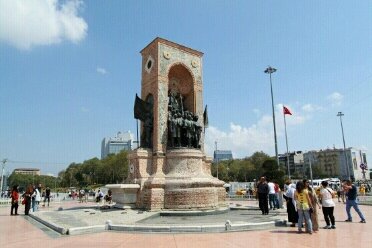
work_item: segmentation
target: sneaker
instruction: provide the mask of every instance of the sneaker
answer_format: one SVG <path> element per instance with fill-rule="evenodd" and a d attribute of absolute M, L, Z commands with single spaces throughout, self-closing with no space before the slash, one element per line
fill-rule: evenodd
<path fill-rule="evenodd" d="M 333 225 L 332 224 L 331 229 L 336 229 L 335 225 Z"/>
<path fill-rule="evenodd" d="M 352 220 L 351 219 L 347 219 L 347 220 L 344 221 L 346 222 L 352 222 Z"/>
<path fill-rule="evenodd" d="M 360 223 L 366 223 L 366 220 L 361 220 Z"/>
<path fill-rule="evenodd" d="M 324 227 L 322 228 L 324 229 L 331 229 L 331 226 L 326 226 Z"/>

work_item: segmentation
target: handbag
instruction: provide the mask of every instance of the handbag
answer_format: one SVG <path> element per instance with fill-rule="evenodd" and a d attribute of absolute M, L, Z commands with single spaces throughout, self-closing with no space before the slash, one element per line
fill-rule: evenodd
<path fill-rule="evenodd" d="M 23 205 L 25 205 L 26 201 L 26 199 L 24 197 L 21 203 Z"/>

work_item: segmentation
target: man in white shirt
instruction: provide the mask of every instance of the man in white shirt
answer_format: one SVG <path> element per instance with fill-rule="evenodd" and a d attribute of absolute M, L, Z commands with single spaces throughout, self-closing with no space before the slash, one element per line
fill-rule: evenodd
<path fill-rule="evenodd" d="M 279 206 L 277 206 L 277 203 L 275 195 L 275 184 L 270 180 L 268 184 L 269 190 L 269 203 L 270 209 L 276 210 L 274 209 L 279 208 Z"/>

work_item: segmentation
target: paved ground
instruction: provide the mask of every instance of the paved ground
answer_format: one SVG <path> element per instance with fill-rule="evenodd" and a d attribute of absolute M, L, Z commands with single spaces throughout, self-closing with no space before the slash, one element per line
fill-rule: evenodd
<path fill-rule="evenodd" d="M 270 230 L 238 232 L 216 233 L 169 234 L 146 233 L 106 231 L 102 232 L 72 236 L 59 234 L 42 225 L 29 217 L 23 215 L 23 205 L 20 210 L 21 216 L 9 216 L 10 207 L 0 207 L 0 247 L 41 247 L 43 246 L 52 247 L 134 247 L 138 248 L 143 247 L 223 247 L 297 247 L 370 247 L 372 243 L 372 206 L 360 206 L 367 220 L 367 224 L 361 224 L 355 212 L 353 212 L 354 219 L 354 223 L 345 223 L 346 216 L 344 206 L 342 203 L 336 205 L 335 212 L 337 230 L 321 230 L 313 235 L 296 233 L 296 228 L 286 227 L 278 227 Z M 48 209 L 56 209 L 61 206 L 65 209 L 74 208 L 81 206 L 81 204 L 74 202 L 64 202 L 60 203 L 56 203 Z M 242 205 L 256 206 L 256 202 L 241 202 Z M 321 226 L 326 225 L 321 214 L 319 217 Z M 45 209 L 41 209 L 40 213 L 45 211 Z"/>

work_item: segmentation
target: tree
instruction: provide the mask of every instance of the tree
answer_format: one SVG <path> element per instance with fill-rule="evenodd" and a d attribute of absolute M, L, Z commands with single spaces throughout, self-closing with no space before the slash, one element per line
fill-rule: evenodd
<path fill-rule="evenodd" d="M 283 185 L 284 183 L 284 179 L 285 171 L 281 168 L 279 166 L 276 159 L 267 159 L 263 164 L 262 166 L 264 170 L 264 174 L 262 174 L 270 180 L 270 181 L 274 181 L 278 183 L 279 185 Z"/>

